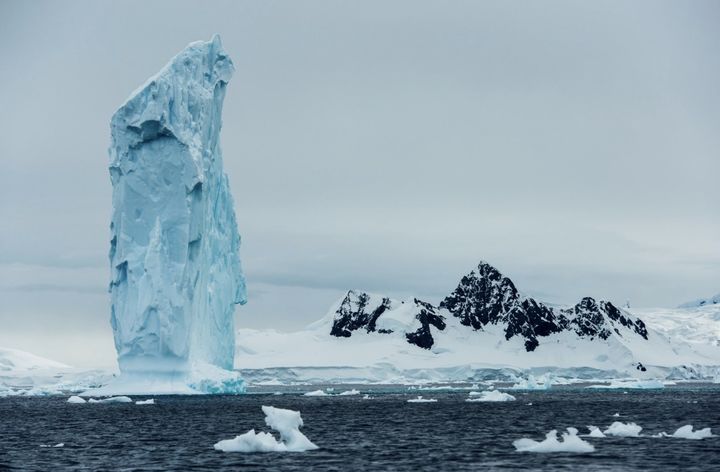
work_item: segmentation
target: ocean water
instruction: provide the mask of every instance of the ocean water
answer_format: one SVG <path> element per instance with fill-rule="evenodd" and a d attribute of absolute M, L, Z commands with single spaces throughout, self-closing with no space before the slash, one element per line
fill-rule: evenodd
<path fill-rule="evenodd" d="M 692 423 L 696 428 L 712 427 L 715 433 L 720 433 L 720 390 L 717 386 L 673 387 L 655 391 L 594 390 L 582 388 L 556 388 L 550 391 L 512 392 L 518 401 L 501 403 L 465 402 L 467 391 L 411 391 L 406 387 L 355 387 L 374 396 L 365 400 L 361 396 L 305 397 L 296 391 L 280 394 L 254 392 L 243 396 L 188 396 L 156 397 L 156 405 L 114 404 L 67 404 L 67 397 L 0 397 L 0 470 L 179 470 L 290 470 L 315 471 L 330 470 L 397 471 L 440 470 L 568 470 L 577 471 L 670 470 L 699 471 L 720 470 L 720 437 L 696 441 L 651 437 L 588 439 L 597 449 L 591 454 L 556 453 L 546 454 L 516 452 L 511 442 L 524 436 L 540 440 L 549 430 L 573 426 L 587 434 L 586 424 L 605 427 L 615 421 L 633 421 L 643 427 L 642 434 L 671 433 L 681 426 Z M 321 449 L 302 453 L 225 453 L 212 449 L 215 442 L 241 434 L 250 429 L 266 430 L 261 405 L 300 410 L 306 426 L 301 430 Z M 417 394 L 439 400 L 435 403 L 407 403 Z M 64 442 L 63 448 L 40 447 Z M 336 391 L 350 389 L 336 386 Z"/>

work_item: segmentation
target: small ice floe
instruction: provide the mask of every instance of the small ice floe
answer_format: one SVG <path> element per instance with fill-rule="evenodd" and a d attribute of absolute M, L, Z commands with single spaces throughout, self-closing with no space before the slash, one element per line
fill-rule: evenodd
<path fill-rule="evenodd" d="M 148 400 L 144 400 L 136 401 L 135 404 L 138 405 L 151 405 L 155 404 L 155 400 L 153 399 L 146 399 Z"/>
<path fill-rule="evenodd" d="M 44 444 L 42 444 L 38 447 L 45 448 L 62 448 L 64 447 L 64 443 L 58 443 L 54 445 Z"/>
<path fill-rule="evenodd" d="M 514 441 L 513 445 L 518 452 L 532 452 L 541 453 L 564 452 L 585 453 L 594 452 L 594 446 L 580 438 L 577 434 L 578 430 L 575 428 L 567 428 L 567 433 L 562 433 L 562 441 L 558 440 L 557 434 L 557 430 L 552 430 L 547 433 L 545 440 L 539 442 L 528 438 L 524 438 Z"/>
<path fill-rule="evenodd" d="M 283 392 L 281 392 L 277 391 L 279 392 L 275 392 L 272 394 L 278 396 L 283 395 Z"/>
<path fill-rule="evenodd" d="M 619 412 L 617 412 L 611 416 L 616 417 L 620 417 L 621 415 L 620 416 Z"/>
<path fill-rule="evenodd" d="M 599 438 L 605 438 L 606 436 L 598 427 L 590 425 L 589 427 L 588 425 L 589 432 L 588 437 Z"/>
<path fill-rule="evenodd" d="M 467 402 L 498 402 L 515 401 L 516 399 L 515 397 L 509 394 L 495 390 L 491 391 L 485 391 L 479 392 L 471 391 L 469 394 L 469 398 L 466 399 Z"/>
<path fill-rule="evenodd" d="M 661 389 L 665 388 L 665 383 L 658 380 L 613 380 L 607 385 L 591 385 L 586 388 L 594 389 Z"/>
<path fill-rule="evenodd" d="M 300 412 L 286 409 L 282 409 L 269 406 L 261 406 L 265 416 L 265 422 L 271 429 L 278 432 L 280 436 L 279 442 L 271 433 L 262 432 L 256 433 L 253 428 L 247 432 L 232 439 L 222 440 L 214 444 L 214 449 L 225 452 L 300 452 L 318 449 L 299 429 L 303 424 Z"/>
<path fill-rule="evenodd" d="M 351 390 L 344 391 L 338 394 L 340 396 L 351 396 L 358 395 L 361 393 L 360 391 L 355 389 L 351 389 Z"/>
<path fill-rule="evenodd" d="M 534 405 L 533 404 L 532 402 L 529 402 L 525 405 L 530 406 Z"/>
<path fill-rule="evenodd" d="M 86 400 L 81 397 L 77 396 L 70 396 L 67 401 L 68 403 L 77 404 L 83 404 L 87 403 Z"/>
<path fill-rule="evenodd" d="M 324 396 L 329 396 L 329 394 L 323 390 L 314 390 L 316 391 L 312 391 L 304 393 L 303 396 L 317 397 Z"/>
<path fill-rule="evenodd" d="M 365 400 L 372 399 L 375 397 L 372 397 L 368 394 L 364 394 L 362 398 Z"/>
<path fill-rule="evenodd" d="M 437 402 L 437 400 L 432 398 L 424 398 L 421 396 L 417 396 L 417 398 L 407 400 L 408 403 L 424 403 Z"/>
<path fill-rule="evenodd" d="M 512 386 L 508 389 L 515 390 L 546 390 L 551 388 L 552 382 L 552 377 L 548 374 L 544 375 L 537 379 L 531 374 L 530 374 L 527 379 L 523 379 Z"/>
<path fill-rule="evenodd" d="M 89 398 L 88 403 L 132 403 L 132 398 L 125 396 L 117 396 L 111 397 L 100 399 Z"/>
<path fill-rule="evenodd" d="M 606 435 L 620 437 L 636 437 L 640 436 L 640 433 L 643 428 L 636 424 L 631 422 L 627 423 L 624 423 L 616 421 L 611 424 L 603 433 Z"/>
<path fill-rule="evenodd" d="M 671 435 L 664 432 L 651 436 L 655 438 L 662 437 L 668 437 L 684 439 L 698 440 L 716 436 L 711 433 L 711 428 L 706 428 L 698 430 L 693 431 L 693 425 L 686 425 L 679 428 Z"/>

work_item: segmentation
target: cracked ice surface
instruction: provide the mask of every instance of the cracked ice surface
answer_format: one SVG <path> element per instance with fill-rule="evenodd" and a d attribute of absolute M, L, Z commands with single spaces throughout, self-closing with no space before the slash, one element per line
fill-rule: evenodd
<path fill-rule="evenodd" d="M 113 116 L 111 122 L 112 137 L 110 171 L 113 188 L 113 209 L 111 227 L 111 320 L 121 373 L 135 378 L 146 374 L 176 378 L 200 365 L 232 370 L 234 358 L 234 305 L 246 303 L 246 289 L 239 256 L 240 239 L 227 177 L 223 170 L 219 138 L 222 106 L 227 84 L 234 71 L 233 63 L 222 48 L 219 36 L 209 41 L 193 43 L 172 59 L 169 64 L 132 94 Z"/>

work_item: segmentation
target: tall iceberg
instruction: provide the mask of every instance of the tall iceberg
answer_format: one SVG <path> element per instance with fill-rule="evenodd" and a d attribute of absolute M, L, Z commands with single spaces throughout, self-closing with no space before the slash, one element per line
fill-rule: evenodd
<path fill-rule="evenodd" d="M 231 371 L 234 359 L 234 305 L 246 303 L 246 288 L 239 255 L 240 239 L 227 177 L 223 170 L 219 138 L 223 98 L 234 68 L 217 35 L 207 42 L 194 42 L 172 59 L 161 71 L 133 93 L 111 118 L 110 172 L 113 189 L 110 259 L 111 265 L 111 321 L 122 378 L 172 379 L 171 383 L 207 385 L 206 379 L 196 377 L 197 370 L 211 371 L 217 380 L 218 372 Z M 220 384 L 227 385 L 228 379 L 220 374 Z"/>

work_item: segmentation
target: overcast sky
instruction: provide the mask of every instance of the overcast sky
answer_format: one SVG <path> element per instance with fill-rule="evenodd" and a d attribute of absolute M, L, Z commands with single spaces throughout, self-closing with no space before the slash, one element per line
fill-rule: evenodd
<path fill-rule="evenodd" d="M 243 241 L 241 255 L 249 284 L 249 303 L 236 311 L 238 327 L 297 329 L 322 316 L 345 289 L 359 288 L 396 296 L 418 295 L 436 303 L 482 258 L 494 264 L 527 293 L 552 302 L 572 303 L 585 294 L 638 306 L 671 306 L 720 291 L 720 1 L 491 2 L 311 1 L 199 2 L 155 1 L 0 1 L 0 16 L 0 346 L 19 348 L 80 366 L 111 365 L 114 359 L 107 292 L 111 186 L 108 173 L 109 117 L 128 95 L 190 42 L 219 34 L 236 67 L 225 101 L 222 146 Z"/>

